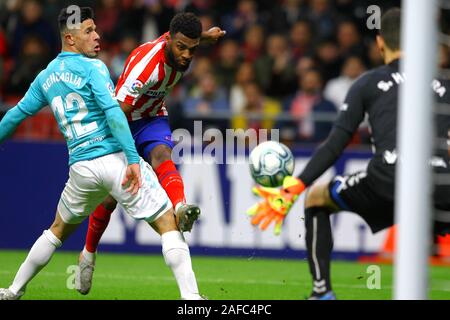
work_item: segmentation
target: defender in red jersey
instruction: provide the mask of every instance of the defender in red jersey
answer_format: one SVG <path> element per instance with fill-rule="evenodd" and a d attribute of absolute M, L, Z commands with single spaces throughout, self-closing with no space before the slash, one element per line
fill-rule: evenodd
<path fill-rule="evenodd" d="M 153 41 L 142 44 L 131 53 L 127 60 L 116 87 L 116 97 L 128 119 L 130 127 L 138 152 L 153 168 L 161 185 L 165 190 L 175 209 L 176 219 L 176 224 L 164 226 L 168 230 L 156 230 L 160 232 L 170 230 L 191 231 L 193 223 L 197 220 L 200 214 L 200 209 L 197 205 L 186 204 L 185 199 L 183 181 L 171 159 L 171 155 L 173 147 L 172 136 L 168 121 L 168 114 L 165 103 L 165 98 L 177 83 L 188 68 L 196 50 L 201 42 L 214 43 L 226 33 L 216 26 L 204 32 L 198 17 L 191 13 L 179 13 L 171 21 L 169 31 Z M 84 295 L 90 291 L 95 261 L 95 254 L 101 237 L 109 222 L 111 213 L 116 209 L 117 202 L 110 196 L 98 206 L 90 217 L 85 247 L 80 256 L 79 286 L 77 290 Z"/>

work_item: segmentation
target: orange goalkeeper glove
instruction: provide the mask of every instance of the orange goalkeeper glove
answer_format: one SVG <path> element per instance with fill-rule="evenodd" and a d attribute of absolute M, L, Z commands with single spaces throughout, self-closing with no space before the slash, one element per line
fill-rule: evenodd
<path fill-rule="evenodd" d="M 264 200 L 256 204 L 247 210 L 247 214 L 252 216 L 251 223 L 256 226 L 258 224 L 261 230 L 266 230 L 269 225 L 275 220 L 274 234 L 278 236 L 281 232 L 282 224 L 290 209 L 298 197 L 305 189 L 305 185 L 301 180 L 291 176 L 288 176 L 284 178 L 282 189 L 257 186 L 252 189 L 254 193 L 264 199 Z"/>

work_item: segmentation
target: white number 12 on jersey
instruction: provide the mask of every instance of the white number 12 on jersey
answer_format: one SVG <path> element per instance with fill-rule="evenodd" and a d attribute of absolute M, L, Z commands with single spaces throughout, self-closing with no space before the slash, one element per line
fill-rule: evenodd
<path fill-rule="evenodd" d="M 87 116 L 88 112 L 85 102 L 79 94 L 75 93 L 71 93 L 66 96 L 64 104 L 62 97 L 60 96 L 55 97 L 52 101 L 51 106 L 56 116 L 59 118 L 61 127 L 63 127 L 65 135 L 67 140 L 72 140 L 75 133 L 75 138 L 79 138 L 92 132 L 97 130 L 98 126 L 96 122 L 92 122 L 88 124 L 84 125 L 80 122 Z M 78 112 L 70 119 L 67 118 L 65 113 L 73 110 L 78 108 Z"/>

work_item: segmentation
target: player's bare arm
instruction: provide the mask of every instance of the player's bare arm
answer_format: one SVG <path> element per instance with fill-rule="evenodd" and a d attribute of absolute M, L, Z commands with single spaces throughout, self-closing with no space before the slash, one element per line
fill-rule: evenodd
<path fill-rule="evenodd" d="M 218 27 L 213 27 L 206 31 L 204 31 L 202 32 L 200 41 L 201 41 L 202 44 L 213 44 L 226 34 L 226 31 Z"/>

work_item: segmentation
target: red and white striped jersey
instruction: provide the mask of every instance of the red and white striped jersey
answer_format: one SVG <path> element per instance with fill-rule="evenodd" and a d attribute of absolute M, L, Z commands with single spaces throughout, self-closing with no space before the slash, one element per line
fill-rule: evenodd
<path fill-rule="evenodd" d="M 128 118 L 129 121 L 135 121 L 146 117 L 167 116 L 167 112 L 165 104 L 165 98 L 184 73 L 177 71 L 166 63 L 164 49 L 166 45 L 165 34 L 153 41 L 145 43 L 134 50 L 126 60 L 125 66 L 116 86 L 116 96 L 118 100 L 133 106 L 132 111 Z"/>

